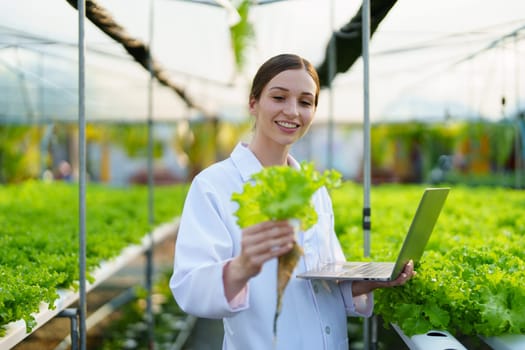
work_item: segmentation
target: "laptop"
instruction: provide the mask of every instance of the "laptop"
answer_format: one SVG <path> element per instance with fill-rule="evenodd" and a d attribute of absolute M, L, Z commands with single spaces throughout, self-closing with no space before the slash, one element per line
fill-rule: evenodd
<path fill-rule="evenodd" d="M 426 188 L 423 194 L 397 259 L 396 262 L 337 262 L 327 264 L 318 269 L 313 269 L 297 275 L 298 278 L 311 279 L 346 280 L 370 280 L 387 281 L 395 279 L 402 271 L 407 262 L 412 259 L 416 264 L 421 257 L 449 192 L 450 188 Z"/>

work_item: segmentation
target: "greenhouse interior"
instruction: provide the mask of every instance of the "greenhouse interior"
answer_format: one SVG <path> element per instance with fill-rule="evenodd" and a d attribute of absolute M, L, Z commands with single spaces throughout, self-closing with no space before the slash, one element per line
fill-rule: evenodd
<path fill-rule="evenodd" d="M 373 315 L 346 318 L 348 349 L 424 349 L 525 350 L 525 344 L 525 48 L 525 4 L 522 0 L 480 1 L 312 0 L 21 0 L 0 2 L 0 349 L 226 349 L 224 320 L 183 311 L 170 290 L 179 225 L 192 180 L 213 164 L 229 158 L 239 142 L 249 143 L 256 129 L 249 105 L 252 79 L 265 60 L 282 53 L 296 54 L 309 60 L 319 74 L 319 101 L 309 131 L 290 147 L 290 154 L 301 164 L 312 164 L 320 174 L 338 174 L 337 186 L 326 186 L 331 200 L 334 232 L 347 261 L 395 261 L 425 189 L 444 188 L 450 190 L 416 266 L 417 274 L 401 286 L 373 290 Z M 276 201 L 267 191 L 265 201 Z M 273 349 L 282 349 L 276 337 Z M 306 343 L 301 349 L 314 349 Z"/>

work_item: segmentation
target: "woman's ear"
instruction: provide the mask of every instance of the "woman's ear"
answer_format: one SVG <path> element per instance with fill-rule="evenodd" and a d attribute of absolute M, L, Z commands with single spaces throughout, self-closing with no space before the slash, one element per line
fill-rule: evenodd
<path fill-rule="evenodd" d="M 249 111 L 254 117 L 256 114 L 256 109 L 257 101 L 252 95 L 249 100 Z"/>

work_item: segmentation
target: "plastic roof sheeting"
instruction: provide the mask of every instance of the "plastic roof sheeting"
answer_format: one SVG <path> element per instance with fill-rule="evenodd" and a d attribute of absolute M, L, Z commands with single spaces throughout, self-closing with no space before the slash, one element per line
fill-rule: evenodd
<path fill-rule="evenodd" d="M 446 115 L 495 119 L 508 116 L 525 105 L 525 32 L 525 3 L 521 0 L 505 0 L 500 2 L 403 0 L 396 3 L 370 41 L 370 104 L 372 121 L 414 119 L 443 120 Z M 272 1 L 251 7 L 250 17 L 256 36 L 248 49 L 247 64 L 242 72 L 236 72 L 229 34 L 229 15 L 224 8 L 202 4 L 203 1 L 154 0 L 152 53 L 179 86 L 210 114 L 225 118 L 237 119 L 245 115 L 249 82 L 257 66 L 270 56 L 282 52 L 297 52 L 316 64 L 322 61 L 332 27 L 338 29 L 352 18 L 362 3 L 343 0 L 308 0 Z M 19 0 L 0 2 L 0 123 L 47 122 L 53 120 L 76 121 L 78 105 L 78 50 L 76 46 L 78 34 L 78 12 L 64 0 Z M 144 122 L 147 118 L 149 73 L 131 59 L 124 49 L 86 19 L 86 117 L 88 121 Z M 327 89 L 322 92 L 317 120 L 361 122 L 363 106 L 362 63 L 359 59 L 348 72 L 338 75 L 333 85 L 332 99 Z M 147 43 L 149 35 L 149 0 L 98 0 L 131 35 Z M 168 88 L 155 84 L 153 114 L 155 120 L 175 120 L 199 116 L 199 111 L 189 109 L 177 95 Z M 500 104 L 504 95 L 506 104 Z"/>
<path fill-rule="evenodd" d="M 18 48 L 3 50 L 0 61 L 0 88 L 4 91 L 0 96 L 0 118 L 7 122 L 15 123 L 19 122 L 46 123 L 54 120 L 76 122 L 78 114 L 78 65 L 76 48 L 53 48 L 53 54 Z M 115 120 L 124 122 L 142 120 L 146 120 L 147 112 L 147 92 L 149 81 L 149 74 L 138 67 L 134 62 L 121 58 L 108 63 L 102 58 L 97 58 L 101 60 L 96 64 L 86 65 L 86 115 L 89 121 L 102 121 Z M 156 87 L 155 100 L 156 114 L 159 119 L 170 119 L 187 115 L 187 110 L 182 103 L 175 98 L 172 92 L 160 87 Z"/>

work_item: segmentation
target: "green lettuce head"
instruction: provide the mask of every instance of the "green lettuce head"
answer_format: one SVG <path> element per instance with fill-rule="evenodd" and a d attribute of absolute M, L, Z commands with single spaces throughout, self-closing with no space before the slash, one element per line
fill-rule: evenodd
<path fill-rule="evenodd" d="M 238 203 L 239 207 L 235 214 L 237 218 L 237 222 L 241 228 L 247 227 L 267 220 L 279 220 L 296 219 L 300 221 L 302 231 L 306 230 L 317 222 L 317 214 L 311 201 L 312 196 L 320 187 L 333 188 L 339 186 L 341 182 L 341 174 L 334 170 L 327 170 L 322 173 L 315 170 L 313 163 L 302 162 L 300 170 L 289 166 L 275 166 L 267 167 L 253 175 L 254 183 L 249 182 L 245 184 L 242 193 L 232 193 L 232 200 Z"/>

